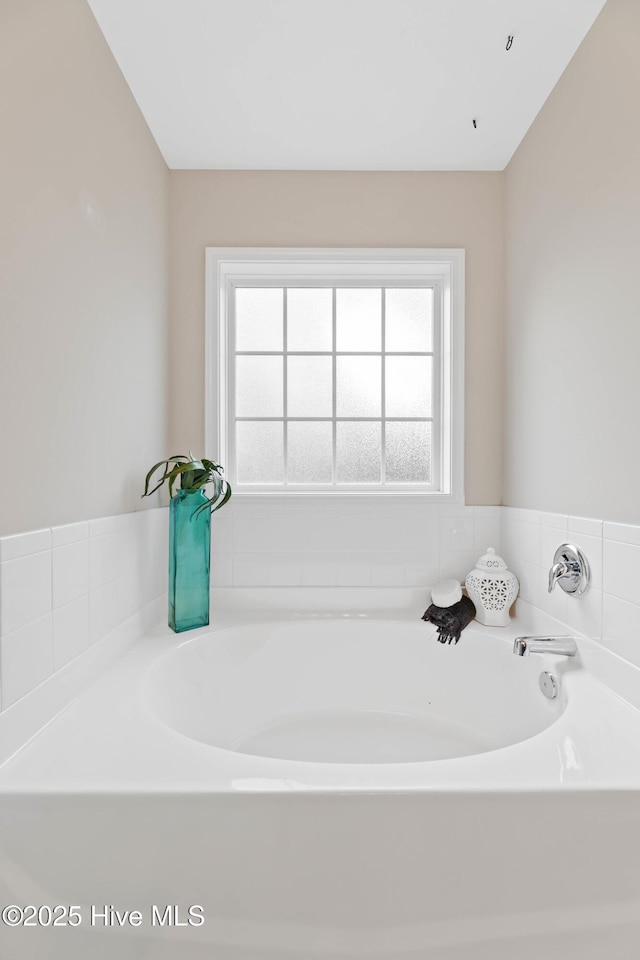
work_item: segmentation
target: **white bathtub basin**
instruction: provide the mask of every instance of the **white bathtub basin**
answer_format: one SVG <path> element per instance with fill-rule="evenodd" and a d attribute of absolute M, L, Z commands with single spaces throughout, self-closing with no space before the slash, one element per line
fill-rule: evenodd
<path fill-rule="evenodd" d="M 185 642 L 157 661 L 149 672 L 145 686 L 146 703 L 156 717 L 185 737 L 235 753 L 289 760 L 328 763 L 397 763 L 432 761 L 484 753 L 528 739 L 552 724 L 564 710 L 564 696 L 551 702 L 542 695 L 538 683 L 542 663 L 513 657 L 508 642 L 490 635 L 480 638 L 470 630 L 455 647 L 436 643 L 432 626 L 420 622 L 332 620 L 263 623 L 231 628 Z"/>
<path fill-rule="evenodd" d="M 578 636 L 578 657 L 512 656 L 512 638 L 519 633 L 570 632 L 566 626 L 524 617 L 501 631 L 470 624 L 457 647 L 440 647 L 420 619 L 422 597 L 392 605 L 379 590 L 363 598 L 340 590 L 325 599 L 291 590 L 284 597 L 233 587 L 226 611 L 216 595 L 213 628 L 187 642 L 162 625 L 134 643 L 109 671 L 98 658 L 93 681 L 10 758 L 21 702 L 0 714 L 0 850 L 0 902 L 6 905 L 82 903 L 82 927 L 0 928 L 0 956 L 20 960 L 142 959 L 313 960 L 590 960 L 635 958 L 640 937 L 640 673 L 593 641 Z M 178 904 L 182 923 L 190 904 L 201 904 L 207 922 L 197 927 L 152 926 L 150 904 Z M 143 912 L 143 926 L 120 929 L 89 925 L 89 903 Z M 542 670 L 558 675 L 561 703 L 544 700 L 537 683 Z M 65 670 L 50 681 L 61 685 Z"/>

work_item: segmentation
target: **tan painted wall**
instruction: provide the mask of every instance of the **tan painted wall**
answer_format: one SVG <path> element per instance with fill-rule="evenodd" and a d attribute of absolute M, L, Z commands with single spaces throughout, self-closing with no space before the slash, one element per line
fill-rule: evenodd
<path fill-rule="evenodd" d="M 505 502 L 512 505 L 640 524 L 640 278 L 640 4 L 635 0 L 609 0 L 506 169 L 506 361 Z"/>
<path fill-rule="evenodd" d="M 204 388 L 204 267 L 206 246 L 466 247 L 466 502 L 495 505 L 501 498 L 503 355 L 503 177 L 501 173 L 399 173 L 171 171 L 170 176 L 172 364 L 172 394 L 170 432 L 172 449 L 202 451 Z"/>
<path fill-rule="evenodd" d="M 167 393 L 167 169 L 85 0 L 4 0 L 0 6 L 0 358 L 0 535 L 139 508 L 141 480 L 149 465 L 166 451 Z"/>

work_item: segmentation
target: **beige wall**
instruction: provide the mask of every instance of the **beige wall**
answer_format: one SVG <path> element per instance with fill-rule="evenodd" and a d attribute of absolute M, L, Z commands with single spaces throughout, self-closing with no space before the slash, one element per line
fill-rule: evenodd
<path fill-rule="evenodd" d="M 171 171 L 170 176 L 171 352 L 172 356 L 170 446 L 180 453 L 190 447 L 202 453 L 204 388 L 204 267 L 206 246 L 459 247 L 466 248 L 466 495 L 468 503 L 499 504 L 501 495 L 503 359 L 503 177 L 501 173 L 398 173 Z"/>
<path fill-rule="evenodd" d="M 0 535 L 139 508 L 141 483 L 148 466 L 165 453 L 167 412 L 167 169 L 85 0 L 4 0 L 0 6 L 0 263 L 0 429 L 2 460 L 0 472 Z"/>
<path fill-rule="evenodd" d="M 640 6 L 633 0 L 609 0 L 504 174 L 456 173 L 168 172 L 122 77 L 84 0 L 5 0 L 0 9 L 0 44 L 2 148 L 0 155 L 0 417 L 3 465 L 0 475 L 0 535 L 138 508 L 140 480 L 150 462 L 172 449 L 203 449 L 204 250 L 206 246 L 462 246 L 467 252 L 466 492 L 468 503 L 501 503 L 503 374 L 506 369 L 504 503 L 640 523 L 638 422 L 640 418 L 640 287 L 636 277 L 640 255 L 640 62 L 633 44 L 640 33 Z M 170 266 L 172 330 L 167 330 L 167 262 Z M 503 335 L 503 280 L 506 291 L 506 339 Z M 167 335 L 170 339 L 171 366 L 167 377 Z"/>
<path fill-rule="evenodd" d="M 640 4 L 635 0 L 609 0 L 506 170 L 506 365 L 505 502 L 512 505 L 640 524 L 640 276 L 640 55 Z"/>

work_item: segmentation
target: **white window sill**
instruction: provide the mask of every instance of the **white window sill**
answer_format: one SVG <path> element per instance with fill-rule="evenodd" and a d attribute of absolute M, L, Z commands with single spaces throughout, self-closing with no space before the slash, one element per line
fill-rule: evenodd
<path fill-rule="evenodd" d="M 316 505 L 326 506 L 359 502 L 381 506 L 395 503 L 418 502 L 425 504 L 448 504 L 465 506 L 464 497 L 439 492 L 419 491 L 396 491 L 392 492 L 372 491 L 344 491 L 336 492 L 314 491 L 248 491 L 234 489 L 232 502 L 285 504 L 307 502 Z"/>

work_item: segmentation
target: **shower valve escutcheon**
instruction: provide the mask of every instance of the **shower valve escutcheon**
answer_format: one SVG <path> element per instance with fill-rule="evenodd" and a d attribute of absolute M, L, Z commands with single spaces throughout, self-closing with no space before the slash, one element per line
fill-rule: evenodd
<path fill-rule="evenodd" d="M 548 590 L 550 594 L 557 583 L 566 593 L 576 596 L 580 596 L 587 590 L 590 580 L 590 569 L 587 559 L 579 548 L 571 544 L 566 543 L 560 545 L 555 552 L 553 564 L 549 572 Z"/>

